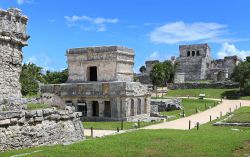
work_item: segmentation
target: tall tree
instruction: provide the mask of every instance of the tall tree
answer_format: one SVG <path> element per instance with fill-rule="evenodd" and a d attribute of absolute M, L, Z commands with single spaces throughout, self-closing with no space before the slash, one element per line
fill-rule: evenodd
<path fill-rule="evenodd" d="M 245 92 L 245 94 L 250 94 L 250 56 L 248 57 L 247 57 L 245 61 L 240 63 L 238 66 L 236 66 L 232 75 L 232 79 L 237 82 L 239 82 L 241 90 Z"/>
<path fill-rule="evenodd" d="M 27 63 L 29 64 L 23 64 L 22 66 L 22 70 L 20 76 L 21 89 L 22 95 L 26 96 L 27 95 L 34 95 L 38 93 L 39 89 L 39 82 L 44 82 L 44 80 L 41 73 L 42 67 L 40 67 L 32 63 Z"/>
<path fill-rule="evenodd" d="M 157 87 L 162 86 L 164 85 L 165 77 L 165 73 L 164 68 L 162 63 L 156 63 L 153 67 L 150 73 L 150 78 L 152 82 L 153 86 L 154 84 L 154 88 L 156 91 L 156 98 L 157 96 Z"/>

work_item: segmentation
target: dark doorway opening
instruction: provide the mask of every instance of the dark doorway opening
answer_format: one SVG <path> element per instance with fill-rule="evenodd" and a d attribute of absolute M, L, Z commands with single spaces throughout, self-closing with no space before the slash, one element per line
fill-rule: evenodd
<path fill-rule="evenodd" d="M 97 67 L 95 66 L 91 66 L 93 67 L 89 67 L 89 81 L 97 81 Z"/>
<path fill-rule="evenodd" d="M 93 115 L 93 116 L 98 117 L 99 115 L 99 103 L 97 101 L 93 101 L 92 104 L 92 109 L 93 113 L 92 111 Z"/>
<path fill-rule="evenodd" d="M 111 106 L 110 101 L 104 101 L 104 116 L 107 117 L 111 117 Z"/>
<path fill-rule="evenodd" d="M 78 112 L 82 112 L 82 116 L 87 116 L 87 106 L 85 102 L 78 102 L 77 109 Z"/>

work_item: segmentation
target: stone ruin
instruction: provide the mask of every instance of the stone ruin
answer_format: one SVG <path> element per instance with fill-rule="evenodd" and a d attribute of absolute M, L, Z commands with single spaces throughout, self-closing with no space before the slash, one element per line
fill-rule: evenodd
<path fill-rule="evenodd" d="M 138 82 L 133 82 L 134 51 L 128 48 L 120 46 L 102 46 L 98 47 L 90 47 L 69 49 L 67 52 L 69 75 L 67 83 L 61 84 L 52 84 L 41 86 L 42 97 L 42 101 L 49 104 L 54 104 L 60 107 L 71 106 L 75 108 L 75 110 L 82 113 L 82 119 L 90 121 L 116 121 L 118 120 L 133 121 L 133 119 L 145 119 L 150 117 L 150 93 L 147 87 Z"/>
<path fill-rule="evenodd" d="M 191 45 L 179 45 L 179 51 L 180 55 L 175 60 L 175 57 L 171 57 L 171 61 L 176 64 L 175 83 L 182 83 L 191 81 L 208 80 L 212 80 L 215 82 L 223 82 L 229 80 L 230 76 L 233 72 L 234 68 L 242 61 L 239 57 L 235 56 L 227 56 L 223 59 L 219 59 L 213 60 L 211 56 L 211 50 L 208 44 L 195 44 Z M 152 68 L 154 64 L 159 63 L 158 59 L 151 61 L 146 61 L 146 72 L 138 75 L 137 76 L 140 82 L 144 84 L 151 84 L 150 76 L 149 75 Z"/>
<path fill-rule="evenodd" d="M 67 108 L 67 110 L 48 109 L 27 111 L 25 105 L 30 102 L 34 103 L 39 102 L 35 99 L 31 99 L 29 100 L 21 97 L 21 89 L 19 79 L 22 66 L 22 47 L 27 46 L 27 41 L 29 37 L 26 33 L 26 27 L 28 19 L 27 16 L 22 15 L 21 10 L 14 8 L 6 10 L 0 10 L 0 77 L 0 151 L 12 149 L 18 149 L 22 148 L 42 145 L 59 144 L 75 142 L 84 139 L 83 128 L 78 114 L 73 112 L 72 108 Z"/>
<path fill-rule="evenodd" d="M 27 16 L 22 15 L 20 10 L 15 8 L 11 8 L 6 11 L 4 10 L 0 10 L 0 66 L 0 98 L 8 98 L 12 97 L 19 98 L 21 97 L 21 89 L 19 81 L 19 78 L 22 66 L 22 48 L 28 45 L 27 40 L 29 39 L 29 35 L 26 34 L 26 27 L 28 19 Z"/>

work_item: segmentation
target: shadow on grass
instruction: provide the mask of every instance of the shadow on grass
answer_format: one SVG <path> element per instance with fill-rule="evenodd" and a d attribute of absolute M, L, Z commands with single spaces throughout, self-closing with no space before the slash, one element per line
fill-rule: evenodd
<path fill-rule="evenodd" d="M 221 95 L 222 99 L 223 98 L 234 100 L 235 100 L 239 99 L 244 96 L 248 96 L 249 95 L 244 95 L 244 93 L 239 90 L 232 90 L 228 91 L 224 91 Z"/>

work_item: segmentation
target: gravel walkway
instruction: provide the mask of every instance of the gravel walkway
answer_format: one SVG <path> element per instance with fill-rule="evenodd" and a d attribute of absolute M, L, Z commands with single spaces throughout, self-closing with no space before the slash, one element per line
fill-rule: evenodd
<path fill-rule="evenodd" d="M 214 120 L 218 117 L 226 115 L 227 112 L 230 112 L 230 107 L 232 112 L 241 106 L 250 106 L 250 101 L 242 100 L 223 100 L 223 102 L 216 106 L 212 108 L 202 112 L 192 115 L 191 116 L 175 120 L 154 125 L 152 125 L 142 128 L 143 129 L 173 129 L 188 130 L 189 128 L 189 119 L 191 122 L 191 128 L 197 127 L 196 126 L 196 125 L 198 121 L 200 125 L 203 124 L 204 124 L 210 121 L 210 116 L 211 114 L 211 119 Z"/>

